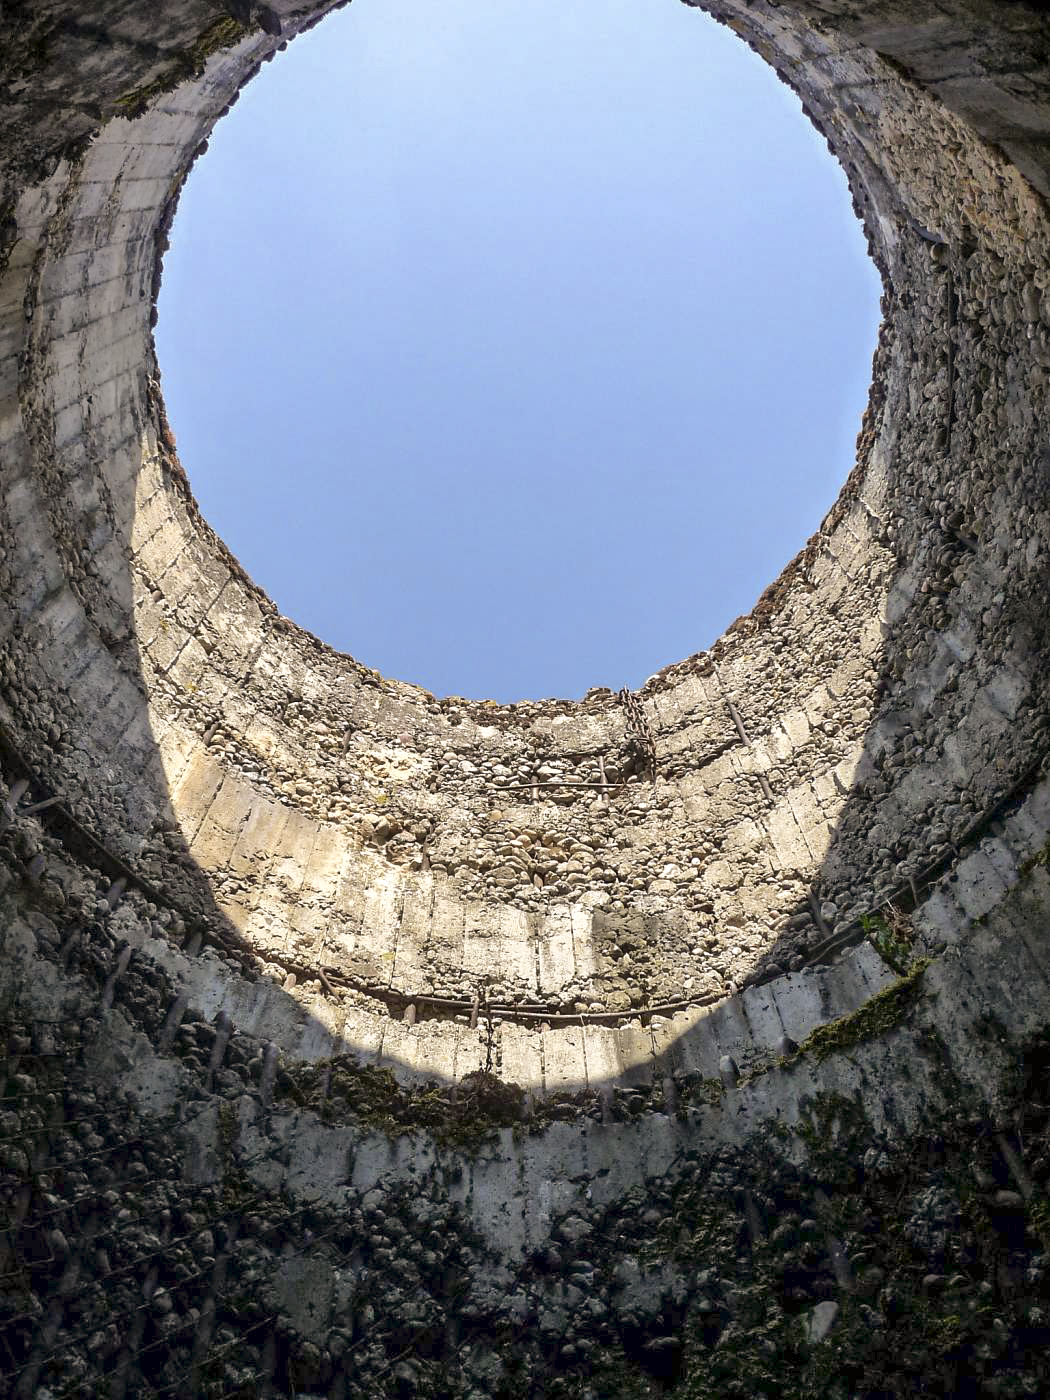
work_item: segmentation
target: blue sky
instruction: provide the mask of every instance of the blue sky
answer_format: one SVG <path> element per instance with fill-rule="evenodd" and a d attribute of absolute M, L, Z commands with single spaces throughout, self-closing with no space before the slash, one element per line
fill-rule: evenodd
<path fill-rule="evenodd" d="M 846 479 L 867 394 L 881 292 L 840 171 L 790 91 L 726 29 L 674 0 L 529 0 L 529 4 L 356 0 L 265 67 L 215 133 L 184 191 L 165 262 L 157 336 L 164 391 L 181 458 L 206 516 L 287 616 L 369 665 L 442 694 L 514 700 L 638 684 L 659 668 L 709 645 L 802 546 Z"/>

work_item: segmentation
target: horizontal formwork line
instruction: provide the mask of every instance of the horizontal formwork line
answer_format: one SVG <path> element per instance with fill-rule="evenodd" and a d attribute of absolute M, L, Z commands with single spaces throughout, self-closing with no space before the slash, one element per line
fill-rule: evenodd
<path fill-rule="evenodd" d="M 946 854 L 891 891 L 868 915 L 899 903 L 907 912 L 917 907 L 920 892 L 927 892 L 960 854 L 961 848 L 976 841 L 981 831 L 1035 782 L 1044 761 L 1041 755 L 1012 786 L 972 822 Z M 512 1021 L 545 1022 L 554 1025 L 622 1025 L 634 1020 L 712 1005 L 728 998 L 715 994 L 632 1009 L 628 1012 L 563 1012 L 534 1004 L 490 1003 L 481 1007 L 482 1014 Z M 358 982 L 334 966 L 318 966 L 285 957 L 268 959 L 293 973 L 319 979 L 334 998 L 337 986 L 385 1003 L 390 1017 L 412 1005 L 470 1015 L 475 1005 L 470 999 L 442 998 Z M 84 843 L 99 860 L 99 869 L 115 878 L 123 878 L 158 905 L 180 912 L 188 928 L 194 926 L 175 902 L 165 896 L 112 853 L 59 802 L 48 809 L 50 818 L 56 817 L 76 841 Z M 812 950 L 803 966 L 812 967 L 827 961 L 832 955 L 864 941 L 867 934 L 860 918 Z M 33 769 L 17 750 L 9 736 L 0 725 L 0 755 L 7 757 L 21 774 L 42 786 Z M 211 943 L 231 956 L 247 954 L 259 959 L 260 953 L 249 945 L 239 947 L 208 928 Z M 753 976 L 739 990 L 772 981 L 774 977 Z"/>

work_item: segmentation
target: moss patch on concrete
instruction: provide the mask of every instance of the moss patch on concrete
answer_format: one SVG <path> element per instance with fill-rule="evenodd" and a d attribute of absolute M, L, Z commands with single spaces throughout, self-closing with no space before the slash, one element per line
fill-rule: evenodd
<path fill-rule="evenodd" d="M 626 1324 L 621 1347 L 601 1344 L 556 1393 L 575 1400 L 611 1394 L 629 1400 L 670 1390 L 678 1400 L 790 1396 L 792 1400 L 876 1400 L 905 1394 L 993 1396 L 1030 1400 L 1047 1392 L 1048 1260 L 1040 1228 L 1049 1216 L 1043 1202 L 1050 1165 L 1050 1113 L 1033 1087 L 1043 1079 L 1045 1056 L 1025 1047 L 1018 1055 L 1020 1075 L 1005 1096 L 1014 1150 L 1023 1157 L 1041 1195 L 1022 1210 L 1013 1199 L 1011 1171 L 988 1118 L 947 1112 L 942 1122 L 891 1143 L 874 1129 L 859 1102 L 831 1093 L 812 1099 L 800 1133 L 810 1149 L 800 1167 L 762 1134 L 737 1151 L 725 1149 L 698 1164 L 693 1177 L 665 1195 L 645 1243 L 623 1217 L 603 1225 L 602 1234 L 634 1252 L 644 1270 L 669 1270 L 694 1288 L 680 1312 L 667 1303 L 645 1332 Z M 826 1336 L 813 1326 L 821 1308 L 832 1304 Z"/>
<path fill-rule="evenodd" d="M 913 958 L 914 929 L 910 917 L 894 905 L 890 904 L 877 913 L 861 915 L 860 922 L 866 936 L 881 958 L 900 976 L 906 976 Z"/>
<path fill-rule="evenodd" d="M 1050 867 L 1050 839 L 1042 848 L 1019 865 L 1019 873 L 1023 876 L 1030 874 L 1034 869 L 1040 866 L 1046 868 Z"/>
<path fill-rule="evenodd" d="M 519 1086 L 480 1070 L 464 1076 L 456 1085 L 441 1086 L 432 1081 L 415 1088 L 401 1085 L 389 1069 L 359 1064 L 350 1055 L 308 1065 L 284 1065 L 278 1073 L 274 1099 L 316 1111 L 323 1122 L 334 1124 L 358 1124 L 366 1129 L 394 1137 L 419 1132 L 428 1133 L 439 1147 L 470 1153 L 495 1140 L 499 1129 L 520 1124 L 524 1113 L 525 1091 Z"/>
<path fill-rule="evenodd" d="M 223 16 L 212 23 L 188 47 L 177 52 L 172 62 L 150 82 L 122 95 L 114 104 L 116 114 L 130 118 L 142 115 L 156 98 L 177 88 L 183 81 L 202 75 L 207 59 L 220 50 L 232 46 L 249 32 L 245 26 L 229 16 Z"/>
<path fill-rule="evenodd" d="M 787 1067 L 810 1055 L 819 1063 L 833 1054 L 844 1052 L 863 1042 L 880 1037 L 900 1024 L 923 995 L 922 978 L 932 959 L 923 959 L 916 962 L 903 977 L 871 998 L 855 1011 L 817 1028 L 809 1035 L 794 1054 L 781 1060 L 781 1065 Z"/>

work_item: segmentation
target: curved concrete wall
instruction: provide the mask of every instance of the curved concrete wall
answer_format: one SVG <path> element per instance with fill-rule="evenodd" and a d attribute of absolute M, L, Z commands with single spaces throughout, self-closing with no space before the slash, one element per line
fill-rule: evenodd
<path fill-rule="evenodd" d="M 0 703 L 14 934 L 4 957 L 4 997 L 21 1025 L 92 1013 L 93 1072 L 106 1084 L 126 1071 L 137 1113 L 162 1118 L 204 1094 L 187 1180 L 214 1184 L 232 1147 L 261 1167 L 256 1186 L 329 1202 L 435 1176 L 434 1146 L 361 1148 L 347 1174 L 347 1129 L 318 1117 L 272 1127 L 276 1063 L 326 1061 L 322 1106 L 344 1055 L 392 1067 L 405 1083 L 491 1073 L 530 1090 L 577 1094 L 554 1138 L 524 1156 L 507 1129 L 481 1186 L 452 1191 L 491 1247 L 519 1260 L 595 1187 L 588 1157 L 600 1124 L 607 1203 L 690 1152 L 739 1141 L 771 1117 L 797 1123 L 806 1096 L 852 1085 L 884 1125 L 887 1054 L 857 1078 L 834 1066 L 785 1085 L 769 1066 L 837 1017 L 870 1006 L 920 952 L 936 956 L 943 1011 L 926 1026 L 982 1103 L 995 1103 L 1000 1060 L 950 1030 L 972 1000 L 975 1026 L 992 995 L 960 989 L 1006 977 L 1008 1006 L 993 1003 L 1016 1039 L 1041 1028 L 1046 962 L 1037 940 L 1046 839 L 1048 462 L 1045 423 L 1050 337 L 1048 20 L 1021 3 L 708 3 L 793 86 L 844 168 L 887 290 L 870 400 L 841 497 L 794 562 L 715 646 L 656 675 L 634 696 L 512 704 L 437 698 L 332 651 L 279 615 L 200 519 L 165 415 L 150 331 L 167 231 L 185 173 L 245 80 L 326 8 L 173 2 L 147 17 L 115 2 L 87 18 L 55 4 L 3 22 L 7 106 L 0 118 L 0 584 Z M 709 1100 L 713 1082 L 734 1094 L 741 1070 L 759 1075 L 744 1128 Z M 914 1128 L 938 1097 L 903 1093 L 900 1121 Z M 130 961 L 136 993 L 115 1019 Z M 259 1053 L 228 1061 L 230 1034 Z M 31 1395 L 43 1361 L 18 1382 Z"/>
<path fill-rule="evenodd" d="M 798 90 L 845 166 L 888 292 L 872 397 L 844 494 L 796 561 L 717 646 L 656 676 L 635 699 L 655 745 L 655 780 L 624 705 L 600 691 L 577 703 L 497 704 L 441 700 L 334 653 L 278 616 L 198 517 L 164 415 L 149 328 L 166 228 L 185 172 L 242 81 L 285 40 L 236 27 L 190 5 L 150 67 L 130 19 L 114 22 L 101 72 L 92 71 L 93 30 L 60 21 L 42 48 L 45 76 L 74 61 L 108 122 L 44 181 L 6 205 L 4 448 L 7 534 L 6 723 L 20 748 L 80 819 L 145 878 L 241 934 L 253 952 L 308 979 L 314 965 L 362 992 L 469 1001 L 480 987 L 491 1000 L 575 1014 L 714 1000 L 757 973 L 800 966 L 816 946 L 913 881 L 998 804 L 1043 756 L 1042 613 L 1031 602 L 1044 576 L 1048 523 L 1039 501 L 1046 323 L 1045 211 L 1029 181 L 965 122 L 1000 103 L 1016 140 L 1039 134 L 1036 108 L 1008 98 L 1017 74 L 943 78 L 929 91 L 900 75 L 902 61 L 920 68 L 946 39 L 944 23 L 801 28 L 789 8 L 716 7 Z M 49 163 L 80 133 L 90 101 L 16 111 L 11 151 Z M 201 73 L 169 90 L 181 52 L 196 52 Z"/>

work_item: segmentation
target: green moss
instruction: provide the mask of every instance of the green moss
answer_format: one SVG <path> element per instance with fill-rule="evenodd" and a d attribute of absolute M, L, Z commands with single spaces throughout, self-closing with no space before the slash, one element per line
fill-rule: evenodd
<path fill-rule="evenodd" d="M 962 1339 L 964 1327 L 962 1318 L 954 1312 L 943 1316 L 931 1315 L 927 1312 L 926 1328 L 935 1346 L 942 1351 L 948 1351 L 958 1346 Z"/>
<path fill-rule="evenodd" d="M 803 1115 L 793 1131 L 812 1149 L 835 1148 L 845 1129 L 862 1130 L 867 1127 L 867 1121 L 857 1102 L 836 1093 L 826 1091 L 805 1099 L 803 1106 Z"/>
<path fill-rule="evenodd" d="M 683 1344 L 681 1373 L 665 1385 L 646 1374 L 636 1345 L 626 1351 L 607 1338 L 570 1366 L 550 1394 L 578 1399 L 651 1396 L 669 1389 L 677 1400 L 753 1400 L 854 1400 L 886 1396 L 974 1394 L 1029 1400 L 1047 1391 L 1045 1349 L 1031 1345 L 1033 1286 L 1018 1287 L 1017 1278 L 1039 1249 L 1034 1239 L 1050 1221 L 1050 1192 L 1029 1204 L 1029 1238 L 1022 1249 L 1014 1217 L 987 1208 L 987 1193 L 974 1182 L 975 1145 L 993 1132 L 957 1114 L 959 1085 L 945 1080 L 946 1117 L 889 1143 L 868 1118 L 861 1099 L 827 1093 L 806 1100 L 799 1132 L 809 1150 L 784 1153 L 763 1129 L 738 1150 L 698 1160 L 690 1176 L 655 1196 L 663 1217 L 651 1223 L 637 1218 L 646 1195 L 622 1204 L 589 1241 L 593 1263 L 606 1271 L 627 1252 L 644 1268 L 696 1278 L 698 1296 L 668 1330 Z M 1007 1110 L 1025 1109 L 1023 1152 L 1041 1193 L 1046 1192 L 1050 1114 L 1043 1102 L 1050 1035 L 1025 1042 L 1000 1100 Z M 810 1343 L 806 1323 L 818 1301 L 833 1297 L 841 1308 L 826 1339 Z M 828 1237 L 839 1242 L 853 1281 L 844 1289 L 834 1277 Z M 922 1203 L 933 1186 L 959 1205 L 957 1213 L 941 1216 Z M 985 1142 L 986 1165 L 994 1171 L 995 1143 Z M 753 1233 L 748 1217 L 756 1210 L 764 1235 Z M 867 1149 L 875 1147 L 880 1161 L 866 1168 Z M 939 1044 L 924 1040 L 923 1053 L 940 1054 Z"/>
<path fill-rule="evenodd" d="M 229 1170 L 233 1162 L 233 1153 L 238 1134 L 238 1120 L 236 1108 L 230 1100 L 223 1100 L 218 1107 L 218 1125 L 219 1147 L 224 1173 Z"/>
<path fill-rule="evenodd" d="M 1050 839 L 1046 844 L 1037 852 L 1020 864 L 1019 871 L 1022 876 L 1029 874 L 1037 867 L 1050 867 Z"/>
<path fill-rule="evenodd" d="M 910 918 L 892 904 L 878 913 L 861 915 L 860 922 L 866 936 L 880 956 L 899 975 L 904 976 L 908 971 L 911 963 L 914 932 Z"/>
<path fill-rule="evenodd" d="M 840 1053 L 868 1040 L 880 1037 L 901 1023 L 923 994 L 921 984 L 923 975 L 932 959 L 923 959 L 916 962 L 903 977 L 871 998 L 855 1011 L 812 1031 L 794 1054 L 781 1060 L 780 1065 L 786 1067 L 807 1056 L 812 1056 L 819 1063 L 833 1054 Z"/>
<path fill-rule="evenodd" d="M 600 1117 L 600 1101 L 597 1092 L 592 1090 L 581 1090 L 577 1091 L 558 1091 L 535 1103 L 529 1118 L 529 1132 L 541 1132 L 553 1122 L 577 1118 L 579 1110 L 586 1115 Z"/>
<path fill-rule="evenodd" d="M 248 31 L 246 27 L 229 16 L 223 16 L 215 21 L 199 35 L 189 47 L 178 51 L 170 64 L 150 82 L 121 96 L 114 104 L 117 114 L 130 118 L 140 116 L 157 97 L 174 90 L 187 79 L 201 76 L 207 59 L 213 54 L 238 42 Z"/>
<path fill-rule="evenodd" d="M 1028 1219 L 1032 1230 L 1042 1242 L 1044 1249 L 1050 1250 L 1050 1201 L 1043 1195 L 1029 1202 L 1027 1209 Z"/>
<path fill-rule="evenodd" d="M 324 1122 L 356 1124 L 391 1137 L 426 1131 L 439 1146 L 469 1153 L 494 1140 L 499 1129 L 521 1123 L 525 1094 L 522 1088 L 481 1070 L 465 1075 L 454 1088 L 430 1082 L 419 1087 L 402 1086 L 388 1068 L 362 1066 L 349 1055 L 308 1065 L 282 1066 L 275 1084 L 275 1100 L 314 1110 Z"/>
<path fill-rule="evenodd" d="M 719 1106 L 724 1098 L 724 1088 L 719 1080 L 696 1077 L 679 1086 L 679 1117 L 684 1116 L 684 1109 L 689 1106 L 700 1105 Z"/>
<path fill-rule="evenodd" d="M 800 1117 L 791 1131 L 806 1144 L 808 1168 L 829 1184 L 844 1192 L 855 1190 L 865 1143 L 870 1140 L 871 1127 L 864 1109 L 859 1101 L 834 1092 L 825 1091 L 804 1099 L 800 1105 Z"/>

